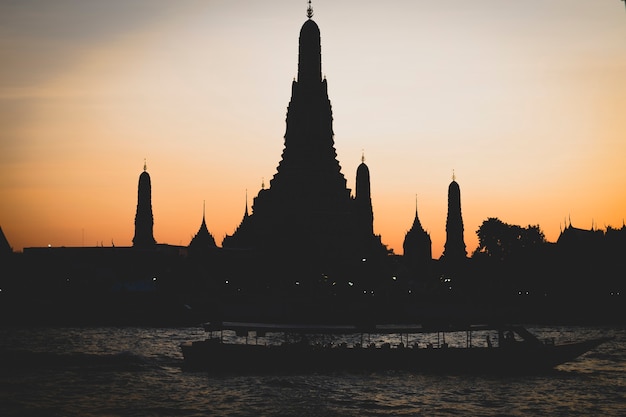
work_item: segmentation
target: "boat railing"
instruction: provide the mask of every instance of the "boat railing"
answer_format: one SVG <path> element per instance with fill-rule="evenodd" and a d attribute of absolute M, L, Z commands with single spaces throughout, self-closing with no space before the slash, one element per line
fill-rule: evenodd
<path fill-rule="evenodd" d="M 511 346 L 519 342 L 526 342 L 532 344 L 545 344 L 520 325 L 496 326 L 482 324 L 466 325 L 426 326 L 419 324 L 324 325 L 226 322 L 209 322 L 204 325 L 205 331 L 209 333 L 209 338 L 224 341 L 224 331 L 229 331 L 248 345 L 251 332 L 254 338 L 254 344 L 258 344 L 259 338 L 265 338 L 272 334 L 283 334 L 283 343 L 293 344 L 298 343 L 309 344 L 307 336 L 318 336 L 322 335 L 331 336 L 360 336 L 360 342 L 352 343 L 351 348 L 367 347 L 392 348 L 419 348 L 421 342 L 425 348 L 446 348 L 450 346 L 446 340 L 446 334 L 456 334 L 465 332 L 465 348 L 482 347 L 504 347 Z M 401 338 L 398 344 L 385 341 L 380 341 L 378 346 L 374 343 L 369 342 L 371 335 L 391 335 L 396 334 Z M 474 333 L 479 331 L 486 332 L 483 342 L 475 343 Z M 427 334 L 436 335 L 436 344 L 434 339 L 428 339 L 414 340 L 421 334 Z M 339 346 L 344 348 L 349 346 L 343 341 Z M 496 345 L 492 342 L 491 336 L 495 336 Z M 460 339 L 456 336 L 456 347 Z M 522 340 L 515 340 L 516 335 Z M 364 341 L 367 335 L 368 342 Z"/>

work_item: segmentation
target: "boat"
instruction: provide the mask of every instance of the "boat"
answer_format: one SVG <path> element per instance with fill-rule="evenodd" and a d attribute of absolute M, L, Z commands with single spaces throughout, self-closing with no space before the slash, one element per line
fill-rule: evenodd
<path fill-rule="evenodd" d="M 553 340 L 541 341 L 521 325 L 502 325 L 436 326 L 383 324 L 379 325 L 322 325 L 227 322 L 212 322 L 203 324 L 208 336 L 202 340 L 185 342 L 180 345 L 186 370 L 199 370 L 220 373 L 365 371 L 399 370 L 442 373 L 522 373 L 548 371 L 561 364 L 572 361 L 613 337 L 604 337 L 569 343 L 556 344 Z M 446 342 L 446 335 L 459 341 L 459 334 L 463 335 L 463 346 L 454 346 Z M 477 342 L 475 334 L 486 335 L 484 341 Z M 377 339 L 379 343 L 371 342 L 373 334 Z M 397 336 L 398 343 L 388 342 Z"/>

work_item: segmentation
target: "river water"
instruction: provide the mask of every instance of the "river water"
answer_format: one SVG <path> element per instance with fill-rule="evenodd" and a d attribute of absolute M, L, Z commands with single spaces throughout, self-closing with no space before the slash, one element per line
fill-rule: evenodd
<path fill-rule="evenodd" d="M 529 330 L 541 338 L 554 338 L 557 343 L 608 335 L 616 338 L 573 362 L 541 375 L 518 376 L 470 375 L 437 375 L 405 372 L 349 373 L 249 375 L 213 375 L 183 370 L 179 344 L 185 341 L 202 339 L 205 335 L 201 328 L 88 327 L 84 328 L 47 327 L 37 328 L 12 327 L 0 328 L 0 416 L 317 416 L 537 416 L 626 416 L 626 327 L 547 327 L 529 326 Z M 451 346 L 458 342 L 449 335 L 447 341 Z"/>

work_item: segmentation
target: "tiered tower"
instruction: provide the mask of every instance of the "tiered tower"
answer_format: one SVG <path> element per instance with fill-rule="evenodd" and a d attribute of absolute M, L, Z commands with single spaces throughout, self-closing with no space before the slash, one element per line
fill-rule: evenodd
<path fill-rule="evenodd" d="M 340 263 L 346 264 L 355 259 L 367 259 L 371 251 L 379 252 L 383 247 L 378 236 L 374 236 L 368 168 L 364 163 L 359 166 L 356 197 L 352 198 L 339 164 L 334 146 L 333 120 L 327 82 L 321 71 L 321 44 L 319 26 L 311 19 L 313 12 L 309 2 L 306 20 L 301 29 L 299 40 L 298 73 L 292 84 L 292 93 L 286 116 L 286 129 L 282 157 L 268 188 L 262 189 L 253 201 L 252 214 L 246 217 L 232 236 L 226 236 L 222 244 L 224 248 L 252 249 L 270 254 L 278 254 L 283 260 L 290 259 L 294 264 L 314 270 L 324 270 Z"/>
<path fill-rule="evenodd" d="M 446 225 L 446 242 L 444 247 L 444 251 L 442 255 L 442 259 L 450 263 L 454 263 L 465 260 L 467 255 L 466 248 L 464 241 L 464 229 L 461 211 L 461 204 L 460 187 L 453 172 L 453 179 L 449 186 L 448 193 L 448 209 Z"/>
<path fill-rule="evenodd" d="M 370 181 L 370 174 L 369 169 L 365 163 L 365 158 L 362 154 L 361 163 L 357 168 L 356 179 L 356 186 L 355 205 L 356 215 L 358 219 L 358 230 L 363 234 L 365 239 L 369 236 L 373 235 L 373 211 L 371 198 Z"/>
<path fill-rule="evenodd" d="M 157 244 L 153 236 L 153 217 L 151 201 L 151 181 L 145 161 L 143 171 L 140 175 L 138 187 L 138 200 L 135 221 L 135 233 L 133 239 L 133 247 L 140 248 L 150 248 Z"/>

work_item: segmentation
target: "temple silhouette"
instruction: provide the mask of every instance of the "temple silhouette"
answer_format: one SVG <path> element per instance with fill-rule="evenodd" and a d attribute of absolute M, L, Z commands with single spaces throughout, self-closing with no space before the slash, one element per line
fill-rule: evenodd
<path fill-rule="evenodd" d="M 370 172 L 362 153 L 353 192 L 343 174 L 335 150 L 332 109 L 326 78 L 322 76 L 321 35 L 309 0 L 306 19 L 299 33 L 298 72 L 291 86 L 291 99 L 287 108 L 284 147 L 277 169 L 267 188 L 264 183 L 249 208 L 247 195 L 242 219 L 218 246 L 208 227 L 203 204 L 200 226 L 187 246 L 158 243 L 154 237 L 154 219 L 152 209 L 152 181 L 145 161 L 138 182 L 132 246 L 60 247 L 24 248 L 23 254 L 14 253 L 0 227 L 0 256 L 5 270 L 19 272 L 0 277 L 0 298 L 3 316 L 27 314 L 28 310 L 55 312 L 60 321 L 80 318 L 104 322 L 128 322 L 137 317 L 163 323 L 176 316 L 196 320 L 221 317 L 251 320 L 284 318 L 374 320 L 450 319 L 460 304 L 465 309 L 455 317 L 464 320 L 477 304 L 495 309 L 482 312 L 480 318 L 529 318 L 580 316 L 623 317 L 626 227 L 588 230 L 573 227 L 570 220 L 556 243 L 547 242 L 538 226 L 520 227 L 490 217 L 478 230 L 480 245 L 469 257 L 464 237 L 460 186 L 454 173 L 448 188 L 446 238 L 442 257 L 432 258 L 432 240 L 419 219 L 417 195 L 413 221 L 404 238 L 402 255 L 391 252 L 374 232 Z M 251 305 L 262 305 L 264 310 L 253 309 Z"/>
<path fill-rule="evenodd" d="M 328 94 L 328 84 L 321 71 L 321 44 L 319 27 L 312 19 L 312 10 L 309 5 L 308 19 L 301 28 L 299 40 L 298 73 L 292 84 L 292 93 L 287 113 L 282 158 L 268 188 L 261 190 L 253 201 L 251 215 L 247 210 L 239 226 L 232 235 L 227 235 L 222 244 L 223 248 L 254 251 L 266 258 L 273 258 L 270 272 L 287 275 L 306 274 L 311 278 L 343 271 L 364 262 L 378 262 L 386 256 L 386 249 L 373 231 L 373 212 L 371 203 L 369 170 L 363 157 L 356 174 L 356 192 L 353 197 L 338 163 L 334 142 L 332 107 Z"/>

